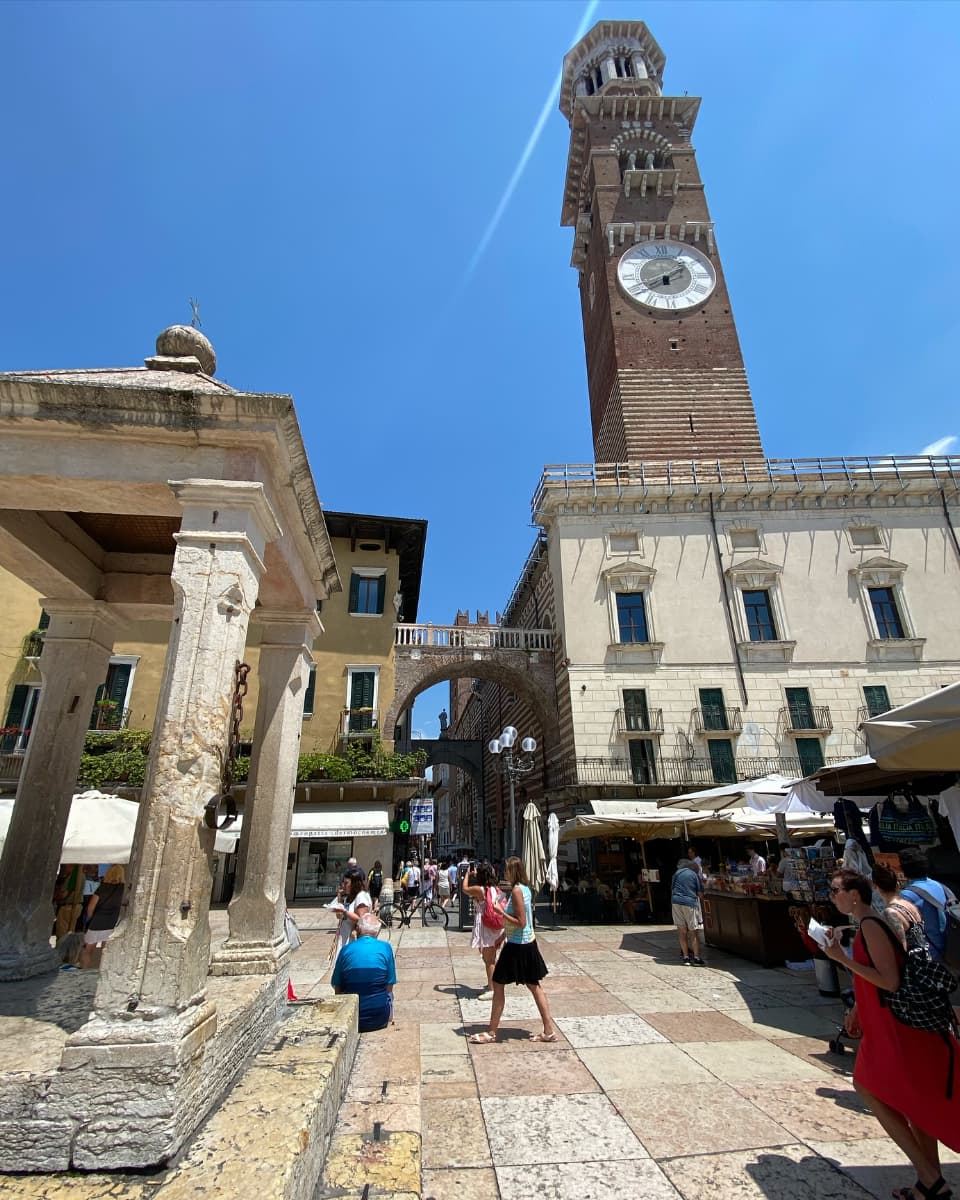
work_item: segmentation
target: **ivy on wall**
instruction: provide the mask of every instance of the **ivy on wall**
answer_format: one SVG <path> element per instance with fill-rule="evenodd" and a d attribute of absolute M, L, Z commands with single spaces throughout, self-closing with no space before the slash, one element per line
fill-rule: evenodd
<path fill-rule="evenodd" d="M 377 739 L 369 745 L 357 744 L 349 745 L 343 755 L 324 752 L 310 752 L 299 756 L 296 781 L 326 780 L 344 782 L 354 779 L 396 780 L 422 775 L 428 757 L 423 750 L 407 754 L 391 753 L 384 750 Z M 150 730 L 123 729 L 116 731 L 89 731 L 86 738 L 78 775 L 78 785 L 83 789 L 103 789 L 105 785 L 119 784 L 135 787 L 143 785 L 150 742 Z M 234 777 L 236 783 L 245 783 L 249 774 L 250 758 L 242 755 L 236 761 Z"/>

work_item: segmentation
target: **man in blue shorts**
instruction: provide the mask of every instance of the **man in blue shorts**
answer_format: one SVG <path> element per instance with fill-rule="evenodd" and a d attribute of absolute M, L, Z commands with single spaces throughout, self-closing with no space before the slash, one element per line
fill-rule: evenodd
<path fill-rule="evenodd" d="M 384 1028 L 393 1018 L 393 988 L 396 982 L 396 972 L 393 951 L 389 942 L 379 941 L 380 919 L 376 914 L 369 912 L 361 916 L 357 926 L 357 938 L 343 947 L 337 958 L 331 980 L 335 994 L 356 994 L 359 998 L 359 1032 L 366 1032 Z"/>

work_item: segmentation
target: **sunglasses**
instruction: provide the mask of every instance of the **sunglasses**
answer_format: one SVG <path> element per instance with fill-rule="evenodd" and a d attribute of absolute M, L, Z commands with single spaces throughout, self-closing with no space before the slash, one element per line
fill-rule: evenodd
<path fill-rule="evenodd" d="M 835 895 L 839 893 L 848 890 L 842 887 L 830 886 L 829 890 L 832 895 Z"/>

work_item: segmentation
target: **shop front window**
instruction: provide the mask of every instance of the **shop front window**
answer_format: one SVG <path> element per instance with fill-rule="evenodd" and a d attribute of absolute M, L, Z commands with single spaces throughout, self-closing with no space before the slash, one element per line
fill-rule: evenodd
<path fill-rule="evenodd" d="M 318 839 L 300 839 L 296 877 L 295 898 L 330 897 L 335 895 L 349 858 L 353 855 L 353 839 L 324 840 Z"/>

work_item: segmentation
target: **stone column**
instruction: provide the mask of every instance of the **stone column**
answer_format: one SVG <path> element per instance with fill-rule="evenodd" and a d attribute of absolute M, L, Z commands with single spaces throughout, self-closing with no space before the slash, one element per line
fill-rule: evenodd
<path fill-rule="evenodd" d="M 243 829 L 238 851 L 237 890 L 229 906 L 229 937 L 211 963 L 211 973 L 225 975 L 277 973 L 285 964 L 290 954 L 284 931 L 286 861 L 289 845 L 305 694 L 312 660 L 311 645 L 323 628 L 315 611 L 305 610 L 295 613 L 257 612 L 257 622 L 262 628 L 258 675 L 258 700 L 251 762 L 243 813 Z"/>
<path fill-rule="evenodd" d="M 189 1027 L 207 1019 L 208 1033 L 213 1033 L 212 1006 L 203 1005 L 209 962 L 209 908 L 214 831 L 203 824 L 204 805 L 220 791 L 237 662 L 243 657 L 250 614 L 258 593 L 265 543 L 281 534 L 260 483 L 191 480 L 171 485 L 184 510 L 171 577 L 175 596 L 174 616 L 162 680 L 135 843 L 125 912 L 104 953 L 94 1012 L 98 1019 L 73 1036 L 72 1043 L 111 1039 L 111 1017 L 122 1013 L 127 1024 L 126 1041 L 182 1041 Z M 163 1031 L 164 1019 L 190 1008 L 193 1016 Z"/>
<path fill-rule="evenodd" d="M 33 724 L 0 866 L 0 980 L 20 979 L 55 969 L 58 964 L 49 944 L 53 916 L 52 897 L 80 761 L 98 687 L 105 681 L 114 639 L 115 623 L 108 606 L 100 602 L 44 599 L 43 606 L 51 618 L 39 663 L 42 680 L 41 696 Z"/>

